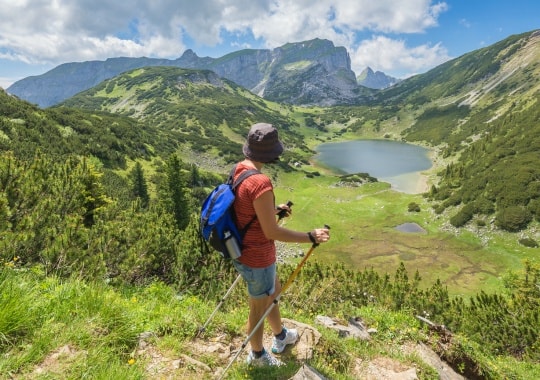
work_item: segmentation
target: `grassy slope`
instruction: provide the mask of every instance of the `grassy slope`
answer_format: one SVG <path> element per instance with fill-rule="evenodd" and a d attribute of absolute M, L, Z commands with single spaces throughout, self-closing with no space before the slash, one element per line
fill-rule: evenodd
<path fill-rule="evenodd" d="M 157 378 L 212 379 L 217 369 L 228 364 L 230 358 L 212 349 L 238 343 L 243 336 L 247 307 L 238 308 L 237 300 L 227 302 L 209 326 L 203 339 L 193 340 L 194 335 L 215 307 L 215 302 L 186 294 L 178 294 L 171 288 L 159 283 L 133 289 L 116 289 L 103 284 L 90 284 L 75 280 L 59 280 L 53 277 L 44 277 L 36 270 L 29 272 L 22 270 L 15 264 L 0 271 L 0 285 L 5 291 L 1 298 L 3 306 L 0 310 L 1 329 L 5 334 L 0 342 L 0 377 L 22 380 L 37 379 L 152 379 Z M 429 341 L 428 333 L 410 313 L 396 313 L 370 306 L 354 310 L 354 315 L 361 316 L 367 327 L 377 328 L 377 332 L 369 342 L 338 338 L 336 333 L 318 326 L 323 338 L 314 350 L 314 357 L 306 362 L 330 378 L 346 380 L 358 378 L 360 369 L 370 363 L 384 367 L 391 365 L 396 369 L 415 368 L 419 380 L 438 378 L 434 370 L 421 361 L 414 351 L 404 352 L 403 347 L 414 347 L 418 341 Z M 477 347 L 466 339 L 456 336 L 453 343 L 477 359 L 481 370 L 496 379 L 503 378 L 536 379 L 540 374 L 540 366 L 503 357 L 485 357 Z M 303 363 L 288 358 L 285 368 L 259 370 L 246 367 L 242 356 L 228 373 L 227 379 L 289 379 Z M 314 316 L 287 307 L 287 297 L 283 297 L 282 315 L 312 325 Z M 233 300 L 244 296 L 244 287 L 237 287 L 231 296 Z M 205 366 L 189 363 L 187 357 L 194 358 Z M 143 346 L 139 344 L 139 335 L 146 332 Z M 211 348 L 205 354 L 199 350 L 205 347 Z"/>

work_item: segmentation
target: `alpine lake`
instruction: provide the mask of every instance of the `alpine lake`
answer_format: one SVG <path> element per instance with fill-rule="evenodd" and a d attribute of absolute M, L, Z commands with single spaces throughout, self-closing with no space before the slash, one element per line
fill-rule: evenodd
<path fill-rule="evenodd" d="M 432 163 L 428 155 L 430 151 L 423 147 L 402 142 L 387 140 L 355 140 L 344 142 L 323 144 L 317 147 L 317 154 L 314 159 L 324 166 L 342 174 L 367 173 L 380 181 L 390 183 L 394 190 L 412 194 L 420 193 L 426 190 L 422 185 L 422 177 L 421 172 L 430 168 Z"/>

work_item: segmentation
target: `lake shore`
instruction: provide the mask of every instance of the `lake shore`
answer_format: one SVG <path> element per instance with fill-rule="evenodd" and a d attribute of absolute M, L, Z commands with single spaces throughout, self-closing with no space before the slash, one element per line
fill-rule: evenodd
<path fill-rule="evenodd" d="M 385 178 L 378 179 L 383 182 L 388 182 L 393 190 L 409 194 L 421 194 L 427 192 L 429 189 L 429 180 L 428 176 L 419 172 L 415 172 L 411 173 L 408 173 L 397 176 Z"/>

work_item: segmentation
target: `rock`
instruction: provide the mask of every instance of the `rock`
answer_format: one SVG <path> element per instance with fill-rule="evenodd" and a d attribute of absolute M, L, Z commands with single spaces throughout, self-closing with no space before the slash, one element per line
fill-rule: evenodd
<path fill-rule="evenodd" d="M 288 380 L 326 380 L 327 378 L 325 377 L 313 368 L 305 364 L 304 364 L 293 377 L 292 377 Z"/>
<path fill-rule="evenodd" d="M 418 378 L 415 368 L 412 368 L 404 365 L 398 361 L 393 359 L 382 357 L 371 359 L 369 362 L 365 362 L 357 358 L 355 364 L 353 371 L 354 378 L 369 380 L 417 380 Z"/>
<path fill-rule="evenodd" d="M 415 345 L 404 346 L 403 349 L 405 353 L 409 354 L 413 353 L 419 356 L 422 361 L 434 368 L 438 372 L 440 380 L 464 380 L 465 378 L 457 373 L 446 363 L 431 349 L 423 343 L 419 343 Z"/>
<path fill-rule="evenodd" d="M 313 327 L 309 325 L 296 321 L 285 318 L 281 318 L 285 327 L 297 329 L 299 336 L 297 343 L 293 346 L 288 346 L 281 355 L 290 356 L 294 356 L 296 360 L 301 361 L 312 359 L 313 355 L 313 350 L 318 343 L 321 337 L 321 333 Z M 265 335 L 264 343 L 265 347 L 271 347 L 273 337 L 270 335 Z"/>
<path fill-rule="evenodd" d="M 359 317 L 354 317 L 349 319 L 349 325 L 347 326 L 342 325 L 330 317 L 320 315 L 316 317 L 316 322 L 334 330 L 338 331 L 339 337 L 350 337 L 357 338 L 361 340 L 370 340 L 371 338 L 367 330 Z"/>
<path fill-rule="evenodd" d="M 418 379 L 415 368 L 411 368 L 405 371 L 401 372 L 394 372 L 393 370 L 377 366 L 370 364 L 368 371 L 369 373 L 367 380 L 416 380 Z"/>
<path fill-rule="evenodd" d="M 212 371 L 210 367 L 204 363 L 201 362 L 195 359 L 183 354 L 180 354 L 181 359 L 188 365 L 192 365 L 201 369 L 207 372 L 211 372 Z M 180 368 L 180 364 L 181 362 L 178 363 L 176 368 Z"/>

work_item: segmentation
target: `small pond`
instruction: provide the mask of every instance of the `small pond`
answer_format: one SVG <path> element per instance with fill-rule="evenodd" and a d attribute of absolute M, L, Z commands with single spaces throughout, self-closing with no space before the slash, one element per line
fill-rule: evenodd
<path fill-rule="evenodd" d="M 411 233 L 426 233 L 426 230 L 422 228 L 422 227 L 415 223 L 404 223 L 402 224 L 397 226 L 394 228 L 402 232 Z"/>

